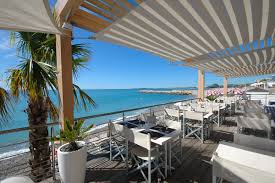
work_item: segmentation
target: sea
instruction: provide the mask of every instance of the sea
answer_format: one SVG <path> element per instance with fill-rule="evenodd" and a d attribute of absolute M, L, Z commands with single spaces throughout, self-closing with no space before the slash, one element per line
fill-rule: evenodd
<path fill-rule="evenodd" d="M 158 104 L 193 98 L 192 96 L 184 95 L 158 94 L 148 94 L 139 92 L 141 89 L 89 89 L 85 91 L 88 95 L 92 97 L 96 104 L 95 108 L 91 106 L 86 112 L 82 107 L 75 108 L 74 113 L 74 117 L 78 118 L 98 114 L 106 113 L 111 112 L 128 109 L 143 107 Z M 8 157 L 24 152 L 28 152 L 28 143 L 26 142 L 28 139 L 28 134 L 27 130 L 22 132 L 19 132 L 2 135 L 0 135 L 0 158 Z M 24 127 L 28 126 L 27 114 L 25 112 L 27 105 L 27 98 L 21 97 L 18 101 L 13 107 L 13 111 L 11 115 L 11 119 L 5 124 L 0 126 L 0 130 L 5 130 Z M 104 123 L 109 120 L 113 120 L 121 117 L 121 114 L 117 115 L 107 116 L 85 120 L 85 125 L 93 124 L 96 126 Z M 134 111 L 124 114 L 128 116 L 136 114 L 143 112 L 141 111 Z M 51 96 L 52 100 L 57 104 L 57 99 L 56 95 L 52 91 Z M 169 90 L 173 89 L 182 89 L 189 90 L 193 88 L 169 88 Z M 168 90 L 167 88 L 159 88 L 155 90 Z M 142 88 L 143 91 L 145 89 L 152 90 L 151 88 Z M 54 132 L 59 131 L 56 126 Z"/>

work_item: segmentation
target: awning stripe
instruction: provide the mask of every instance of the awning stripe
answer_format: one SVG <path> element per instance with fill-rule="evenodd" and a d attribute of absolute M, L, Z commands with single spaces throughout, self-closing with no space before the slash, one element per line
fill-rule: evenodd
<path fill-rule="evenodd" d="M 217 38 L 208 26 L 198 14 L 188 2 L 184 0 L 179 0 L 179 1 L 185 8 L 193 17 L 201 26 L 201 28 L 205 30 L 208 34 L 218 45 L 221 49 L 224 49 L 225 48 L 222 44 Z"/>
<path fill-rule="evenodd" d="M 249 42 L 252 42 L 253 40 L 253 25 L 252 14 L 251 5 L 251 1 L 249 0 L 243 0 L 246 14 L 248 28 Z"/>
<path fill-rule="evenodd" d="M 269 0 L 263 0 L 262 13 L 263 11 L 262 18 L 261 33 L 260 39 L 263 40 L 265 38 L 267 27 L 268 22 L 269 8 Z"/>
<path fill-rule="evenodd" d="M 130 42 L 114 36 L 109 34 L 106 34 L 106 38 L 107 37 L 112 40 L 114 40 L 115 43 L 121 44 L 124 45 L 122 44 L 126 44 L 129 46 L 127 47 L 132 47 L 138 49 L 142 48 L 143 49 L 147 51 L 148 52 L 159 55 L 162 57 L 166 58 L 170 60 L 176 60 L 178 59 L 174 57 L 170 57 L 157 51 L 150 49 L 147 48 L 140 45 L 136 44 Z"/>
<path fill-rule="evenodd" d="M 154 41 L 159 41 L 163 43 L 161 44 L 167 45 L 175 49 L 174 51 L 177 50 L 177 54 L 178 53 L 185 57 L 189 57 L 183 52 L 183 50 L 171 43 L 158 36 L 155 34 L 154 34 L 140 26 L 139 26 L 130 20 L 129 20 L 126 18 L 125 18 L 121 20 L 133 26 L 134 27 L 133 31 L 137 31 L 139 30 L 143 31 L 144 35 L 145 36 L 149 38 L 150 40 L 150 36 L 153 37 L 153 41 L 155 37 L 156 40 Z"/>
<path fill-rule="evenodd" d="M 180 57 L 182 57 L 182 61 L 186 56 L 180 53 L 179 52 L 172 49 L 170 49 L 170 47 L 164 45 L 153 39 L 151 39 L 147 37 L 143 34 L 141 34 L 137 31 L 138 30 L 134 31 L 120 24 L 118 24 L 117 27 L 119 27 L 121 32 L 125 32 L 126 31 L 125 35 L 126 34 L 132 34 L 132 36 L 138 39 L 143 39 L 148 42 L 154 45 L 158 45 L 155 47 L 161 47 L 161 48 L 171 52 L 171 53 L 176 55 Z M 114 29 L 116 28 L 114 25 Z"/>
<path fill-rule="evenodd" d="M 242 44 L 243 42 L 239 26 L 238 25 L 238 24 L 235 13 L 234 12 L 231 2 L 232 1 L 224 0 L 223 2 L 226 8 L 228 14 L 230 18 L 232 24 L 234 28 L 234 30 L 236 34 L 239 44 Z"/>
<path fill-rule="evenodd" d="M 114 29 L 110 29 L 110 32 L 115 34 L 119 36 L 116 37 L 119 37 L 124 40 L 125 38 L 129 38 L 127 39 L 130 40 L 133 44 L 137 44 L 142 45 L 145 47 L 147 47 L 153 50 L 158 50 L 159 52 L 178 59 L 179 60 L 183 59 L 183 57 L 178 56 L 162 49 L 160 48 L 156 49 L 156 47 L 146 43 L 146 42 L 140 40 L 133 37 L 134 36 L 129 36 L 126 34 L 121 33 L 121 32 Z"/>
<path fill-rule="evenodd" d="M 143 8 L 149 12 L 161 22 L 165 24 L 167 26 L 172 29 L 181 36 L 188 41 L 194 45 L 202 51 L 203 52 L 198 51 L 197 49 L 193 48 L 184 42 L 178 42 L 190 50 L 194 52 L 194 53 L 199 55 L 203 53 L 207 53 L 208 51 L 197 43 L 197 42 L 193 40 L 183 32 L 180 30 L 175 26 L 164 18 L 152 8 L 147 5 L 144 5 Z M 177 39 L 176 37 L 173 38 Z"/>
<path fill-rule="evenodd" d="M 203 37 L 196 31 L 197 30 L 193 28 L 192 25 L 191 25 L 186 21 L 175 11 L 171 8 L 169 4 L 168 4 L 164 1 L 156 1 L 156 3 L 158 3 L 164 8 L 176 19 L 181 23 L 190 31 L 196 36 L 207 46 L 213 51 L 217 50 Z"/>
<path fill-rule="evenodd" d="M 202 2 L 203 4 L 206 8 L 213 19 L 219 28 L 221 32 L 225 38 L 229 46 L 229 47 L 233 47 L 233 44 L 224 26 L 219 17 L 216 13 L 216 12 L 209 1 L 210 0 L 203 0 Z"/>
<path fill-rule="evenodd" d="M 175 42 L 179 45 L 181 45 L 185 47 L 191 51 L 192 52 L 184 51 L 183 51 L 185 54 L 190 56 L 191 57 L 195 57 L 193 56 L 198 55 L 202 54 L 198 51 L 194 49 L 186 43 L 180 40 L 176 37 L 168 32 L 164 30 L 153 22 L 148 19 L 141 14 L 137 13 L 138 12 L 133 12 L 132 15 L 146 23 L 146 24 L 154 29 L 158 32 L 159 32 L 170 39 Z"/>

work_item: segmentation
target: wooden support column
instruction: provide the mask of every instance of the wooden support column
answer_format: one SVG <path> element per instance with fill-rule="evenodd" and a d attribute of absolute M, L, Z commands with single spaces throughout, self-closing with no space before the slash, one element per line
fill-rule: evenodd
<path fill-rule="evenodd" d="M 71 37 L 70 35 L 72 34 L 71 30 L 66 29 L 64 35 L 56 35 L 56 49 L 57 69 L 58 87 L 60 98 L 60 102 L 59 123 L 60 121 L 62 128 L 63 126 L 65 118 L 66 119 L 73 121 L 74 101 L 73 91 L 72 66 L 72 52 Z"/>
<path fill-rule="evenodd" d="M 224 96 L 227 96 L 228 92 L 228 79 L 229 78 L 225 77 L 224 78 L 223 90 Z"/>
<path fill-rule="evenodd" d="M 205 88 L 204 90 L 205 84 L 205 76 L 204 71 L 199 69 L 198 72 L 198 99 L 199 97 L 202 101 L 204 99 L 205 93 Z"/>

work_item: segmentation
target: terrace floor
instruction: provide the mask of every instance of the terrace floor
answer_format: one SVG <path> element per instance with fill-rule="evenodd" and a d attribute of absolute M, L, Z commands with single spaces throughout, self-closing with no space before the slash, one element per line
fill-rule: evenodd
<path fill-rule="evenodd" d="M 210 139 L 205 141 L 206 142 L 202 144 L 199 140 L 191 138 L 187 138 L 183 139 L 183 155 L 184 159 L 182 164 L 178 167 L 176 169 L 164 182 L 178 183 L 187 182 L 199 182 L 206 183 L 212 181 L 212 171 L 211 166 L 209 162 L 217 146 L 219 141 L 233 141 L 233 133 L 236 129 L 236 125 L 233 117 L 227 117 L 223 125 L 219 127 L 215 127 Z M 108 154 L 104 155 L 96 155 L 88 156 L 87 168 L 86 175 L 86 181 L 84 181 L 88 183 L 95 182 L 115 182 L 119 183 L 128 182 L 142 182 L 144 177 L 138 172 L 128 176 L 126 175 L 125 164 L 121 161 L 110 161 Z M 60 182 L 57 175 L 57 181 L 54 181 L 51 179 L 43 182 L 46 183 Z M 153 182 L 157 182 L 157 177 L 152 177 Z"/>

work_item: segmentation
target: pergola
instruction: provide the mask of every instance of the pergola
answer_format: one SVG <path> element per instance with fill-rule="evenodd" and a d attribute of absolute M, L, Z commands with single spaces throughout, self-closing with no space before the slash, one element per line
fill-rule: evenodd
<path fill-rule="evenodd" d="M 62 29 L 63 34 L 57 34 L 56 45 L 57 53 L 58 81 L 61 103 L 60 122 L 65 118 L 73 119 L 73 112 L 72 67 L 71 40 L 72 30 L 70 25 L 84 29 L 93 33 L 92 39 L 104 41 L 125 46 L 150 53 L 161 57 L 173 62 L 176 61 L 188 66 L 193 67 L 198 69 L 198 98 L 204 98 L 204 75 L 205 71 L 214 73 L 220 76 L 224 77 L 224 93 L 227 94 L 227 79 L 231 77 L 241 77 L 255 75 L 275 73 L 275 40 L 274 36 L 275 32 L 275 0 L 58 0 L 56 6 L 56 15 L 59 25 Z M 20 0 L 9 0 L 11 2 Z M 45 3 L 46 0 L 40 0 Z"/>
<path fill-rule="evenodd" d="M 198 68 L 198 97 L 204 98 L 204 72 L 208 71 L 224 77 L 224 93 L 227 94 L 227 78 L 232 77 L 240 77 L 254 75 L 275 73 L 275 47 L 274 43 L 275 23 L 275 1 L 271 0 L 187 0 L 77 0 L 73 1 L 67 0 L 59 0 L 57 4 L 57 12 L 61 21 L 94 33 L 93 39 L 106 41 L 151 53 L 171 61 L 180 61 L 185 65 L 192 67 Z M 57 43 L 57 48 L 60 53 L 58 57 L 60 75 L 59 79 L 60 85 L 60 89 L 63 100 L 63 114 L 69 117 L 73 110 L 72 101 L 72 94 L 66 88 L 71 86 L 71 65 L 64 63 L 71 58 L 70 54 L 70 37 L 62 36 L 58 36 Z"/>

